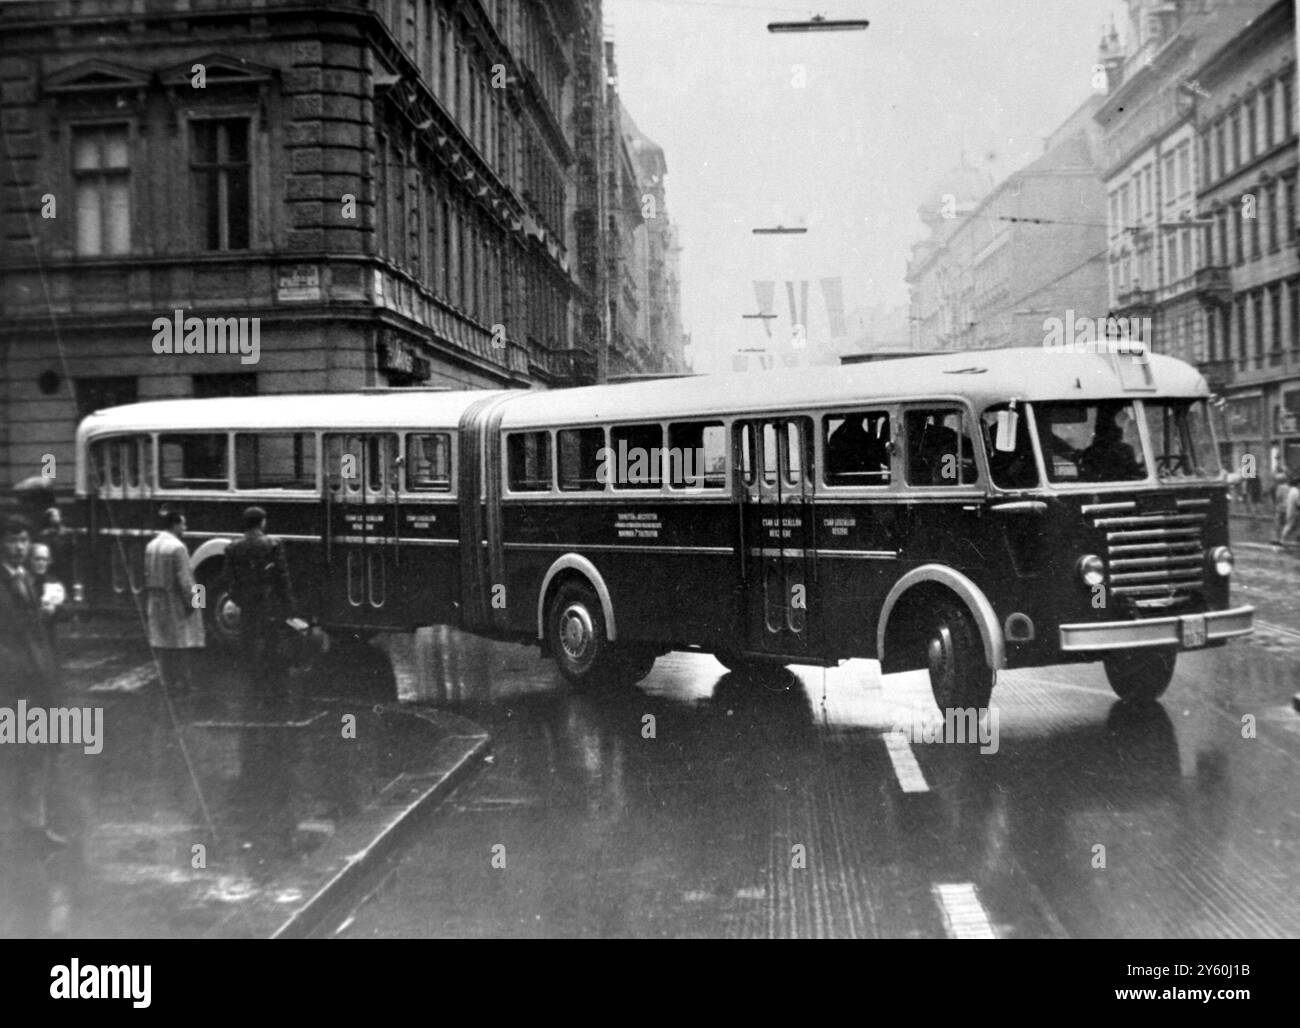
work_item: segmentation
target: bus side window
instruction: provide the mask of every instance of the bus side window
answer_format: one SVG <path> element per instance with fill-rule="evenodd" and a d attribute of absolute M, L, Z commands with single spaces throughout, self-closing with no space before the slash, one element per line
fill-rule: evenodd
<path fill-rule="evenodd" d="M 173 489 L 224 490 L 229 489 L 228 460 L 228 437 L 226 433 L 207 432 L 170 435 L 160 435 L 159 440 L 160 486 Z"/>
<path fill-rule="evenodd" d="M 660 424 L 619 425 L 610 429 L 610 447 L 617 465 L 616 472 L 612 477 L 614 489 L 659 489 L 662 483 L 663 431 Z"/>
<path fill-rule="evenodd" d="M 824 447 L 824 479 L 827 485 L 844 486 L 858 485 L 885 486 L 890 484 L 892 435 L 889 413 L 880 409 L 828 415 L 823 419 Z"/>
<path fill-rule="evenodd" d="M 451 486 L 450 451 L 450 436 L 445 433 L 408 434 L 406 438 L 406 489 L 413 492 L 448 492 Z"/>
<path fill-rule="evenodd" d="M 762 448 L 763 466 L 763 482 L 768 485 L 775 485 L 777 480 L 778 452 L 776 427 L 775 423 L 769 421 L 762 425 L 763 444 Z"/>
<path fill-rule="evenodd" d="M 367 491 L 371 494 L 384 494 L 393 491 L 393 461 L 396 456 L 396 437 L 385 435 L 370 435 L 365 437 L 367 477 Z"/>
<path fill-rule="evenodd" d="M 111 489 L 121 489 L 124 484 L 122 442 L 118 437 L 105 442 L 108 458 L 108 483 Z"/>
<path fill-rule="evenodd" d="M 614 462 L 616 456 L 605 448 L 605 435 L 603 427 L 580 429 L 561 429 L 557 433 L 558 467 L 558 484 L 561 491 L 603 491 L 615 473 Z"/>
<path fill-rule="evenodd" d="M 751 487 L 756 484 L 757 476 L 757 469 L 755 459 L 755 438 L 756 427 L 752 422 L 736 426 L 738 453 L 737 460 L 740 468 L 742 484 L 747 487 Z"/>
<path fill-rule="evenodd" d="M 110 467 L 113 448 L 115 444 L 114 439 L 96 441 L 91 448 L 91 461 L 94 472 L 94 479 L 98 492 L 102 495 L 111 485 L 111 472 Z"/>
<path fill-rule="evenodd" d="M 1023 410 L 1016 419 L 1014 447 L 1010 452 L 997 449 L 998 418 L 1000 413 L 1010 411 L 1010 405 L 1005 403 L 986 408 L 982 416 L 986 449 L 989 460 L 991 477 L 995 485 L 1003 489 L 1035 488 L 1039 484 L 1034 452 L 1029 433 L 1028 418 Z"/>
<path fill-rule="evenodd" d="M 670 425 L 668 451 L 670 487 L 674 489 L 722 489 L 726 487 L 726 435 L 724 426 L 719 422 L 703 423 L 679 423 Z"/>
<path fill-rule="evenodd" d="M 137 437 L 127 437 L 119 441 L 123 455 L 123 483 L 128 490 L 138 490 L 140 486 L 140 464 L 139 443 Z"/>
<path fill-rule="evenodd" d="M 907 443 L 907 481 L 911 485 L 952 486 L 974 484 L 978 477 L 973 444 L 963 412 L 956 409 L 908 410 L 905 415 L 905 427 Z"/>
<path fill-rule="evenodd" d="M 337 495 L 342 487 L 342 458 L 344 451 L 342 438 L 336 435 L 327 435 L 324 440 L 324 476 L 328 489 L 331 494 Z"/>
<path fill-rule="evenodd" d="M 545 492 L 551 490 L 551 440 L 549 431 L 511 433 L 507 438 L 507 477 L 509 489 L 513 492 Z"/>
<path fill-rule="evenodd" d="M 307 491 L 316 489 L 316 443 L 314 433 L 238 433 L 235 438 L 235 489 L 256 490 L 292 490 Z"/>
<path fill-rule="evenodd" d="M 793 421 L 785 423 L 782 427 L 782 442 L 784 451 L 784 461 L 785 477 L 786 484 L 795 485 L 799 483 L 802 473 L 801 436 L 799 424 Z"/>
<path fill-rule="evenodd" d="M 153 438 L 147 435 L 139 438 L 138 443 L 140 454 L 141 484 L 145 491 L 151 492 L 155 489 L 154 459 Z"/>

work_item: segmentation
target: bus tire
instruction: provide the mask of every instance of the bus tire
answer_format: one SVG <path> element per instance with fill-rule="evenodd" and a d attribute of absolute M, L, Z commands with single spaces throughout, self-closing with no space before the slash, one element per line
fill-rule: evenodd
<path fill-rule="evenodd" d="M 977 626 L 966 608 L 955 600 L 939 599 L 931 613 L 925 633 L 924 665 L 929 671 L 933 696 L 940 711 L 945 713 L 950 709 L 987 708 L 994 683 L 994 672 L 989 664 Z"/>
<path fill-rule="evenodd" d="M 1103 657 L 1104 668 L 1111 688 L 1120 700 L 1135 703 L 1151 703 L 1157 700 L 1166 690 L 1172 679 L 1177 659 L 1177 651 L 1166 649 L 1149 649 L 1132 651 L 1118 651 Z"/>
<path fill-rule="evenodd" d="M 226 654 L 236 653 L 240 645 L 240 610 L 230 597 L 229 586 L 224 575 L 218 569 L 200 578 L 205 594 L 204 617 L 207 646 Z"/>
<path fill-rule="evenodd" d="M 597 594 L 585 581 L 569 580 L 560 585 L 551 602 L 547 617 L 547 637 L 550 649 L 562 675 L 576 688 L 586 689 L 596 682 L 616 677 L 619 670 L 613 648 L 607 637 L 604 614 Z"/>

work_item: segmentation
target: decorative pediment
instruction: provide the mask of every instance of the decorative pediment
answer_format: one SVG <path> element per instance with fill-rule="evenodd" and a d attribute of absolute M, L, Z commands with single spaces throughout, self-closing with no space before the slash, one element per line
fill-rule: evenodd
<path fill-rule="evenodd" d="M 148 87 L 151 75 L 148 71 L 100 59 L 89 59 L 49 75 L 44 82 L 44 92 L 55 95 L 82 95 L 86 94 L 142 91 Z"/>
<path fill-rule="evenodd" d="M 159 79 L 165 87 L 192 87 L 197 71 L 196 66 L 202 66 L 205 88 L 229 86 L 258 86 L 271 80 L 275 69 L 219 53 L 215 53 L 189 59 L 159 72 Z"/>

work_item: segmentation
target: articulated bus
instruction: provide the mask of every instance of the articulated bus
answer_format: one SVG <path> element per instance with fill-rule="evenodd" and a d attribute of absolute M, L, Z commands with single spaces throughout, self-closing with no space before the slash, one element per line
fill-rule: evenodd
<path fill-rule="evenodd" d="M 285 540 L 300 610 L 330 631 L 363 634 L 445 623 L 488 636 L 538 642 L 575 685 L 639 681 L 659 655 L 678 648 L 714 653 L 727 668 L 754 674 L 789 663 L 829 666 L 848 658 L 878 658 L 885 673 L 927 668 L 939 708 L 986 706 L 998 669 L 1100 660 L 1120 698 L 1151 701 L 1167 689 L 1179 651 L 1217 646 L 1251 631 L 1253 608 L 1231 605 L 1226 476 L 1220 466 L 1206 382 L 1191 366 L 1167 357 L 1016 349 L 932 356 L 760 376 L 703 376 L 552 391 L 368 391 L 362 393 L 147 402 L 97 412 L 80 423 L 77 439 L 78 493 L 85 503 L 92 603 L 129 605 L 142 584 L 142 550 L 162 504 L 182 507 L 213 640 L 233 639 L 239 615 L 221 583 L 222 552 L 238 534 L 240 509 L 255 503 L 269 511 L 269 531 Z"/>

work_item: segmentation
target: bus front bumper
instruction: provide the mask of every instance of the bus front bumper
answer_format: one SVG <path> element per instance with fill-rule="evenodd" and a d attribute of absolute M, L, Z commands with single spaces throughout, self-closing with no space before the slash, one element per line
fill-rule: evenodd
<path fill-rule="evenodd" d="M 1251 605 L 1196 614 L 1137 620 L 1060 625 L 1059 629 L 1060 649 L 1064 652 L 1080 652 L 1157 647 L 1175 647 L 1191 649 L 1213 642 L 1251 633 L 1254 609 Z"/>

